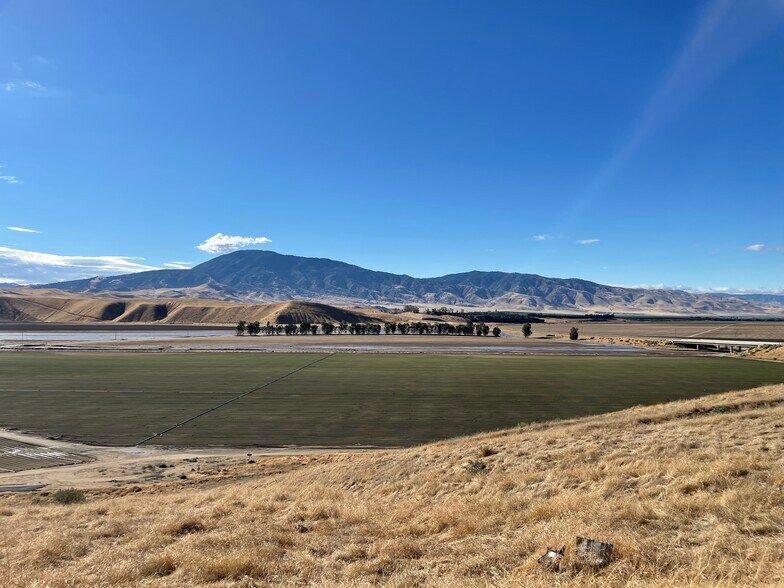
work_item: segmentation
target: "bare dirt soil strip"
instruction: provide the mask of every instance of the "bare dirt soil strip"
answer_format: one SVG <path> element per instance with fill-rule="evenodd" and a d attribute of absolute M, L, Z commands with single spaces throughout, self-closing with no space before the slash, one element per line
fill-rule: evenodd
<path fill-rule="evenodd" d="M 223 470 L 240 466 L 263 457 L 303 456 L 366 451 L 368 449 L 290 448 L 272 449 L 240 448 L 169 449 L 151 446 L 139 447 L 108 447 L 46 439 L 0 428 L 0 442 L 41 445 L 45 443 L 47 448 L 83 458 L 81 463 L 66 464 L 12 472 L 0 471 L 0 487 L 41 486 L 56 488 L 74 487 L 84 489 L 133 486 L 165 481 L 178 481 L 200 479 L 206 476 L 214 477 Z"/>

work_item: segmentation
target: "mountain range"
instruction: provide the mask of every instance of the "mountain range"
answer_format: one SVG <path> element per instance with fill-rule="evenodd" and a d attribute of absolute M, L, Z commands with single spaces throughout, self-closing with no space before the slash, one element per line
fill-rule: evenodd
<path fill-rule="evenodd" d="M 560 279 L 531 274 L 490 271 L 473 271 L 430 278 L 422 278 L 371 270 L 335 260 L 285 255 L 265 250 L 242 250 L 216 257 L 190 269 L 168 269 L 105 277 L 98 277 L 38 286 L 78 293 L 103 294 L 121 297 L 177 297 L 204 298 L 258 303 L 289 300 L 307 300 L 347 305 L 389 305 L 412 304 L 546 312 L 606 312 L 648 314 L 753 316 L 758 315 L 784 315 L 784 304 L 779 300 L 764 298 L 757 300 L 735 296 L 691 293 L 679 290 L 630 288 L 605 285 L 577 278 Z"/>

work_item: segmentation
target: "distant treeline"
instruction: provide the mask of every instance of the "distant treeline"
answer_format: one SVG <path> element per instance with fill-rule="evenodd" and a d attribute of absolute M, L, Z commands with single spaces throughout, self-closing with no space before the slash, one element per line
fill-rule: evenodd
<path fill-rule="evenodd" d="M 451 310 L 445 307 L 429 309 L 428 314 L 439 316 L 445 315 L 458 317 L 475 321 L 482 321 L 502 323 L 544 323 L 546 318 L 562 318 L 593 322 L 613 321 L 618 317 L 612 313 L 598 313 L 576 314 L 530 312 L 500 311 L 491 311 L 483 312 L 462 310 L 458 311 Z"/>
<path fill-rule="evenodd" d="M 628 320 L 638 322 L 683 322 L 700 321 L 723 322 L 736 322 L 740 321 L 747 322 L 784 322 L 784 317 L 760 317 L 706 316 L 697 315 L 691 316 L 660 316 L 631 315 L 622 317 Z"/>
<path fill-rule="evenodd" d="M 368 323 L 354 323 L 340 322 L 336 324 L 329 322 L 324 322 L 319 325 L 306 322 L 295 324 L 276 325 L 269 322 L 262 326 L 259 321 L 252 322 L 239 321 L 236 327 L 236 335 L 241 336 L 247 334 L 253 336 L 261 334 L 268 335 L 315 335 L 320 334 L 329 335 L 336 334 L 369 335 L 379 335 L 383 332 L 388 335 L 395 334 L 408 335 L 469 335 L 486 336 L 490 334 L 496 337 L 500 336 L 501 330 L 497 327 L 492 329 L 483 322 L 475 323 L 471 321 L 464 324 L 453 325 L 448 323 L 404 322 Z"/>
<path fill-rule="evenodd" d="M 427 314 L 438 316 L 453 316 L 474 322 L 516 323 L 545 323 L 544 319 L 530 313 L 507 311 L 486 311 L 482 312 L 476 311 L 455 311 L 444 307 L 426 310 Z"/>

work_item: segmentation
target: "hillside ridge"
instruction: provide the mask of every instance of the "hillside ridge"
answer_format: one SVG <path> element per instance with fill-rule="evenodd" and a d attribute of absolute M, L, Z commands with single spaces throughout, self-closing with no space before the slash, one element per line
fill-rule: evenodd
<path fill-rule="evenodd" d="M 291 301 L 263 304 L 251 304 L 203 299 L 165 299 L 121 298 L 75 295 L 65 292 L 47 291 L 45 295 L 36 295 L 36 290 L 0 291 L 0 322 L 101 323 L 209 324 L 222 325 L 234 325 L 241 320 L 277 324 L 297 324 L 305 322 L 316 324 L 324 322 L 340 323 L 375 322 L 379 320 L 361 312 L 318 303 L 303 301 Z"/>
<path fill-rule="evenodd" d="M 372 304 L 411 304 L 547 312 L 619 312 L 624 313 L 744 316 L 783 315 L 784 307 L 771 299 L 755 300 L 673 290 L 651 290 L 604 285 L 577 278 L 551 278 L 533 274 L 477 270 L 429 278 L 417 278 L 407 275 L 371 270 L 331 259 L 294 256 L 261 250 L 243 250 L 213 258 L 188 270 L 156 270 L 124 275 L 77 280 L 35 287 L 56 288 L 77 293 L 108 293 L 139 297 L 184 297 L 257 302 L 273 302 L 299 299 L 343 305 Z"/>
<path fill-rule="evenodd" d="M 84 505 L 62 506 L 28 496 L 0 497 L 6 531 L 14 539 L 6 549 L 17 584 L 139 586 L 265 585 L 485 587 L 489 586 L 574 587 L 777 586 L 784 582 L 784 544 L 781 540 L 784 505 L 779 491 L 784 483 L 784 439 L 779 432 L 784 415 L 784 386 L 777 385 L 569 420 L 535 424 L 399 450 L 317 456 L 259 457 L 189 474 L 188 479 L 128 488 L 91 490 Z M 584 569 L 573 555 L 577 535 L 614 543 L 615 560 L 600 570 Z M 562 574 L 556 576 L 535 563 L 547 547 L 567 545 Z M 57 519 L 57 529 L 41 530 Z"/>

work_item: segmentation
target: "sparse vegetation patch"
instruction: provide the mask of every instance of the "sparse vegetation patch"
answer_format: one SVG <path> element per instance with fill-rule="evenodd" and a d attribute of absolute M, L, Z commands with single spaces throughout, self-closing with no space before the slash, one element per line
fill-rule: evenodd
<path fill-rule="evenodd" d="M 86 497 L 84 492 L 80 490 L 72 488 L 62 489 L 56 491 L 52 494 L 52 498 L 56 503 L 67 505 L 80 503 L 85 501 Z"/>

